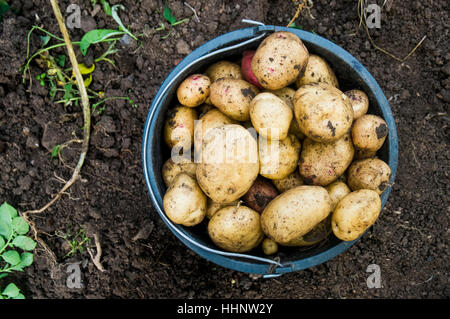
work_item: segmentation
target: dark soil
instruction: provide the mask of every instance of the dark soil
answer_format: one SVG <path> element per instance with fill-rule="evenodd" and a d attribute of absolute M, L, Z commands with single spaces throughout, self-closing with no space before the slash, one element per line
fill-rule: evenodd
<path fill-rule="evenodd" d="M 138 49 L 135 43 L 119 46 L 119 52 L 113 56 L 117 69 L 105 62 L 97 63 L 92 89 L 106 91 L 106 96 L 130 96 L 139 107 L 133 108 L 125 101 L 110 101 L 101 115 L 94 114 L 92 138 L 82 177 L 60 201 L 43 214 L 33 218 L 45 241 L 59 258 L 57 266 L 51 264 L 46 253 L 38 246 L 34 264 L 25 271 L 7 278 L 20 286 L 28 298 L 292 298 L 450 298 L 449 273 L 449 124 L 448 110 L 450 99 L 449 1 L 388 1 L 382 12 L 381 29 L 369 31 L 378 45 L 402 58 L 426 35 L 426 40 L 406 62 L 401 63 L 373 48 L 362 28 L 358 31 L 357 1 L 314 0 L 310 16 L 305 9 L 295 23 L 338 44 L 359 59 L 380 84 L 390 102 L 397 124 L 400 148 L 398 175 L 388 202 L 375 226 L 356 244 L 336 258 L 313 268 L 272 279 L 264 279 L 220 267 L 200 257 L 185 247 L 167 228 L 153 208 L 145 186 L 141 165 L 141 139 L 148 108 L 161 83 L 178 61 L 199 45 L 221 34 L 245 26 L 239 22 L 243 17 L 261 21 L 267 24 L 286 25 L 296 11 L 292 1 L 249 1 L 190 0 L 201 22 L 192 19 L 175 27 L 169 37 L 163 39 L 164 31 L 142 39 L 142 47 Z M 23 84 L 18 68 L 25 62 L 27 32 L 36 23 L 56 34 L 60 34 L 48 0 L 10 1 L 16 12 L 4 14 L 0 29 L 0 202 L 7 201 L 22 211 L 41 207 L 63 186 L 56 176 L 69 180 L 72 171 L 50 156 L 52 147 L 76 136 L 81 137 L 82 118 L 80 107 L 65 107 L 50 100 L 48 89 L 35 82 Z M 119 11 L 123 22 L 136 34 L 143 33 L 146 25 L 153 29 L 162 22 L 163 2 L 154 0 L 128 1 L 109 0 L 110 4 L 123 3 L 127 11 Z M 102 262 L 107 272 L 97 271 L 86 251 L 66 259 L 67 243 L 55 234 L 83 228 L 90 237 L 98 232 L 103 252 Z M 94 28 L 116 28 L 116 23 L 101 10 L 93 18 L 91 1 L 71 0 L 82 8 L 82 29 L 71 30 L 72 40 L 78 40 L 87 31 Z M 83 289 L 67 288 L 67 263 L 81 262 Z M 369 289 L 366 284 L 369 264 L 378 264 L 381 268 L 382 288 Z M 180 1 L 169 1 L 174 14 L 179 19 L 192 16 L 192 12 Z M 80 146 L 73 144 L 63 151 L 66 165 L 74 167 Z M 99 44 L 80 60 L 88 64 L 107 48 Z M 32 37 L 32 52 L 39 48 L 40 39 L 37 34 Z M 32 79 L 42 70 L 32 63 L 31 74 Z M 70 1 L 60 1 L 63 13 Z"/>

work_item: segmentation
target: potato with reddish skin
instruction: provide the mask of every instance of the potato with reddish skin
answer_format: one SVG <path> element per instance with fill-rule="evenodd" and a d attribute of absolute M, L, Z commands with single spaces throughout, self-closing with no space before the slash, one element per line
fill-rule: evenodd
<path fill-rule="evenodd" d="M 195 178 L 196 174 L 196 164 L 190 159 L 183 157 L 179 157 L 175 162 L 171 157 L 163 164 L 162 171 L 162 176 L 165 184 L 168 188 L 172 182 L 178 174 L 183 172 L 188 174 L 194 178 Z"/>
<path fill-rule="evenodd" d="M 351 90 L 344 92 L 348 96 L 352 106 L 354 113 L 354 120 L 355 120 L 367 113 L 369 105 L 369 99 L 366 93 L 360 90 L 359 90 L 353 89 L 355 90 Z"/>
<path fill-rule="evenodd" d="M 178 106 L 168 111 L 167 116 L 165 123 L 164 130 L 164 139 L 169 148 L 177 147 L 177 149 L 182 148 L 189 151 L 193 143 L 194 131 L 194 123 L 198 118 L 197 114 L 195 110 L 191 108 L 182 106 Z"/>
<path fill-rule="evenodd" d="M 381 160 L 377 158 L 370 158 L 368 159 L 360 160 L 356 161 L 350 166 L 348 170 L 347 183 L 353 191 L 361 189 L 369 189 L 374 191 L 378 194 L 381 195 L 389 185 L 390 177 L 392 173 L 390 168 L 388 164 Z"/>
<path fill-rule="evenodd" d="M 262 212 L 269 202 L 279 195 L 279 193 L 275 187 L 274 187 L 270 181 L 260 176 L 259 175 L 246 194 L 241 198 L 246 204 L 247 206 L 260 213 Z"/>
<path fill-rule="evenodd" d="M 304 139 L 302 150 L 300 157 L 299 171 L 304 183 L 309 184 L 325 186 L 331 183 L 344 173 L 353 160 L 354 154 L 354 149 L 349 132 L 337 141 L 325 143 L 316 142 L 308 138 Z"/>
<path fill-rule="evenodd" d="M 257 87 L 243 80 L 228 78 L 220 78 L 212 84 L 210 90 L 211 90 L 210 95 L 211 103 L 219 109 L 223 113 L 233 119 L 239 121 L 247 121 L 250 119 L 249 110 L 251 100 L 260 92 Z"/>
<path fill-rule="evenodd" d="M 177 90 L 177 94 L 178 100 L 183 106 L 191 107 L 195 107 L 200 105 L 205 102 L 210 93 L 210 89 L 211 81 L 207 76 L 200 74 L 193 74 L 186 78 L 179 86 Z"/>
<path fill-rule="evenodd" d="M 272 182 L 278 190 L 281 194 L 282 193 L 298 186 L 304 185 L 304 183 L 300 175 L 298 170 L 293 170 L 295 171 L 286 177 L 281 179 L 273 179 Z"/>
<path fill-rule="evenodd" d="M 261 229 L 260 216 L 257 212 L 245 206 L 229 206 L 221 209 L 213 215 L 208 224 L 208 233 L 213 242 L 222 249 L 232 252 L 246 252 L 258 246 L 263 239 L 264 235 Z"/>
<path fill-rule="evenodd" d="M 305 72 L 296 80 L 296 84 L 297 88 L 307 84 L 314 83 L 324 83 L 332 85 L 339 89 L 338 81 L 334 72 L 327 62 L 322 58 L 318 55 L 310 54 L 308 62 L 306 66 Z"/>
<path fill-rule="evenodd" d="M 356 120 L 353 124 L 351 131 L 353 142 L 356 149 L 375 152 L 381 148 L 388 134 L 388 128 L 386 123 L 383 118 L 375 115 L 369 114 L 365 114 Z"/>
<path fill-rule="evenodd" d="M 294 98 L 294 103 L 295 117 L 302 132 L 308 137 L 314 141 L 326 143 L 338 140 L 350 129 L 353 122 L 353 109 L 347 96 L 338 89 L 333 86 L 328 84 L 312 83 L 300 87 L 296 92 Z"/>
<path fill-rule="evenodd" d="M 259 83 L 257 79 L 254 75 L 251 69 L 251 67 L 252 59 L 256 51 L 252 51 L 248 50 L 249 51 L 244 51 L 241 63 L 241 68 L 244 80 L 254 85 L 259 88 L 262 88 L 261 84 Z"/>
<path fill-rule="evenodd" d="M 332 231 L 336 237 L 344 241 L 351 241 L 356 239 L 360 236 L 371 226 L 376 222 L 381 210 L 381 201 L 379 195 L 374 191 L 366 189 L 360 189 L 362 190 L 355 191 L 345 196 L 337 205 L 332 215 Z"/>
<path fill-rule="evenodd" d="M 205 73 L 210 79 L 212 84 L 214 82 L 220 78 L 225 78 L 244 79 L 239 65 L 235 63 L 227 61 L 220 61 L 211 65 L 206 69 Z"/>
<path fill-rule="evenodd" d="M 307 64 L 309 56 L 308 51 L 299 37 L 290 32 L 281 31 L 273 33 L 263 40 L 258 47 L 251 61 L 251 69 L 261 86 L 270 90 L 276 90 L 287 86 L 296 81 L 296 80 L 303 71 Z"/>
<path fill-rule="evenodd" d="M 187 226 L 194 226 L 200 223 L 204 219 L 206 212 L 206 197 L 201 190 L 194 178 L 185 173 L 180 173 L 175 178 L 167 190 L 163 198 L 163 204 L 164 210 L 168 218 L 175 223 Z"/>

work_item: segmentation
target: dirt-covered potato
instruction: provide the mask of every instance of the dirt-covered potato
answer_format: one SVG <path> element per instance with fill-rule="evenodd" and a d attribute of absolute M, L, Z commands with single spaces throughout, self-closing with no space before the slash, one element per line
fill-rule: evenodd
<path fill-rule="evenodd" d="M 334 72 L 327 62 L 322 58 L 318 55 L 310 54 L 309 59 L 304 72 L 296 81 L 297 88 L 307 84 L 314 83 L 324 83 L 329 84 L 337 88 L 339 88 L 338 80 Z"/>
<path fill-rule="evenodd" d="M 226 78 L 243 79 L 243 77 L 240 66 L 235 63 L 227 61 L 220 61 L 211 65 L 206 69 L 205 74 L 210 78 L 211 82 L 215 82 L 218 78 Z"/>
<path fill-rule="evenodd" d="M 249 110 L 250 102 L 259 92 L 257 87 L 243 80 L 228 78 L 221 78 L 211 84 L 210 91 L 210 95 L 211 103 L 226 115 L 235 120 L 242 121 L 247 121 L 250 119 Z"/>
<path fill-rule="evenodd" d="M 195 126 L 194 135 L 194 146 L 197 153 L 201 151 L 201 147 L 203 140 L 203 136 L 211 129 L 225 125 L 230 124 L 237 124 L 238 122 L 231 119 L 216 108 L 212 108 L 214 109 L 209 110 L 205 115 L 198 120 Z"/>
<path fill-rule="evenodd" d="M 381 201 L 379 195 L 374 191 L 366 189 L 361 189 L 348 194 L 338 203 L 332 215 L 332 231 L 336 237 L 344 241 L 351 241 L 356 239 L 366 231 L 369 227 L 375 223 L 381 211 Z"/>
<path fill-rule="evenodd" d="M 309 184 L 325 186 L 331 183 L 344 173 L 353 160 L 354 153 L 354 149 L 349 132 L 342 137 L 334 142 L 326 143 L 322 143 L 314 141 L 310 138 L 306 138 L 303 143 L 302 150 L 300 157 L 299 170 L 301 176 L 305 184 Z"/>
<path fill-rule="evenodd" d="M 283 246 L 294 246 L 292 247 L 301 246 L 309 246 L 314 245 L 322 241 L 328 237 L 332 233 L 331 226 L 331 214 L 315 226 L 306 234 L 292 240 Z"/>
<path fill-rule="evenodd" d="M 210 93 L 210 89 L 211 81 L 207 76 L 200 74 L 194 74 L 187 77 L 179 86 L 177 90 L 177 95 L 179 103 L 184 106 L 191 107 L 195 107 L 200 105 L 205 102 Z"/>
<path fill-rule="evenodd" d="M 245 202 L 247 206 L 260 213 L 261 213 L 270 201 L 280 194 L 275 187 L 274 187 L 270 181 L 260 176 L 258 176 L 249 190 L 241 199 Z"/>
<path fill-rule="evenodd" d="M 347 184 L 353 191 L 361 189 L 369 189 L 374 191 L 381 195 L 389 184 L 391 173 L 392 173 L 390 167 L 384 161 L 377 158 L 368 158 L 370 159 L 359 160 L 354 162 L 348 169 Z"/>
<path fill-rule="evenodd" d="M 257 177 L 259 172 L 259 166 L 258 149 L 256 140 L 246 129 L 239 125 L 234 124 L 230 124 L 211 129 L 203 136 L 202 148 L 200 161 L 197 165 L 196 177 L 199 184 L 205 194 L 215 202 L 221 204 L 231 203 L 241 197 L 247 192 Z"/>
<path fill-rule="evenodd" d="M 254 85 L 259 88 L 263 88 L 262 87 L 253 73 L 251 69 L 251 65 L 253 57 L 255 53 L 255 51 L 251 50 L 247 50 L 243 52 L 243 56 L 241 62 L 241 67 L 244 80 Z"/>
<path fill-rule="evenodd" d="M 262 243 L 262 249 L 265 255 L 272 255 L 278 252 L 278 244 L 273 240 L 269 238 L 265 238 Z"/>
<path fill-rule="evenodd" d="M 187 226 L 193 226 L 199 224 L 204 219 L 206 212 L 206 197 L 201 190 L 194 178 L 186 173 L 180 173 L 175 178 L 165 194 L 163 198 L 163 204 L 164 210 L 168 218 L 175 223 Z"/>
<path fill-rule="evenodd" d="M 213 242 L 218 246 L 225 250 L 232 252 L 246 252 L 258 246 L 264 236 L 261 229 L 259 213 L 245 206 L 229 206 L 221 209 L 213 215 L 208 224 L 208 233 Z"/>
<path fill-rule="evenodd" d="M 299 186 L 281 194 L 269 203 L 261 215 L 261 224 L 264 234 L 278 243 L 282 245 L 288 245 L 293 241 L 306 234 L 310 231 L 330 214 L 332 207 L 332 202 L 330 197 L 325 188 L 318 186 Z"/>
<path fill-rule="evenodd" d="M 263 137 L 267 139 L 272 139 L 281 140 L 286 138 L 293 118 L 293 112 L 289 106 L 284 101 L 273 94 L 268 92 L 256 94 L 255 98 L 250 102 L 250 110 L 249 108 L 251 122 L 258 133 Z"/>
<path fill-rule="evenodd" d="M 221 204 L 213 202 L 210 198 L 207 198 L 207 204 L 206 213 L 206 217 L 209 219 L 211 219 L 214 214 L 221 209 L 228 206 L 236 206 L 239 202 L 238 200 L 227 204 Z"/>
<path fill-rule="evenodd" d="M 300 175 L 298 170 L 297 169 L 292 173 L 287 176 L 287 177 L 280 179 L 272 180 L 273 183 L 280 193 L 282 193 L 295 187 L 303 185 L 304 183 Z"/>
<path fill-rule="evenodd" d="M 340 181 L 336 181 L 326 186 L 326 188 L 330 196 L 333 203 L 333 210 L 334 210 L 339 201 L 344 197 L 352 191 L 350 189 L 344 182 Z"/>
<path fill-rule="evenodd" d="M 269 92 L 274 94 L 284 101 L 291 109 L 294 113 L 294 108 L 293 99 L 294 101 L 295 90 L 291 88 L 287 87 L 277 90 L 269 91 Z M 304 140 L 305 136 L 300 129 L 297 121 L 294 116 L 289 127 L 289 132 L 290 134 L 294 134 L 300 141 Z"/>
<path fill-rule="evenodd" d="M 162 176 L 165 184 L 168 188 L 174 179 L 178 174 L 183 172 L 188 174 L 194 178 L 195 178 L 196 174 L 196 164 L 190 159 L 181 156 L 176 159 L 176 163 L 171 157 L 163 164 L 162 171 Z"/>
<path fill-rule="evenodd" d="M 300 128 L 305 135 L 311 139 L 318 142 L 331 142 L 340 139 L 351 127 L 353 120 L 353 110 L 350 102 L 347 96 L 338 89 L 331 85 L 325 84 L 314 83 L 302 86 L 296 92 L 294 98 L 294 113 Z"/>
<path fill-rule="evenodd" d="M 345 92 L 345 93 L 348 97 L 351 103 L 353 109 L 354 115 L 354 120 L 358 119 L 359 118 L 363 115 L 367 113 L 369 105 L 369 99 L 366 93 L 360 90 L 359 90 L 353 89 L 355 90 L 350 90 Z"/>
<path fill-rule="evenodd" d="M 261 138 L 259 140 L 260 175 L 273 180 L 286 178 L 289 175 L 297 168 L 299 157 L 299 153 L 301 148 L 301 144 L 297 138 L 291 134 L 282 140 L 268 140 Z"/>
<path fill-rule="evenodd" d="M 194 131 L 194 123 L 198 118 L 197 113 L 194 109 L 187 107 L 182 106 L 178 106 L 168 111 L 167 116 L 165 123 L 164 130 L 164 139 L 169 148 L 173 148 L 175 145 L 178 148 L 182 148 L 186 150 L 190 149 L 193 143 Z"/>
<path fill-rule="evenodd" d="M 252 59 L 251 66 L 252 71 L 260 84 L 265 88 L 271 90 L 276 90 L 287 86 L 294 82 L 303 71 L 308 61 L 309 55 L 308 51 L 301 40 L 295 34 L 288 32 L 283 31 L 279 32 L 275 32 L 264 39 L 258 47 Z"/>
<path fill-rule="evenodd" d="M 388 134 L 388 128 L 386 123 L 383 118 L 375 115 L 369 114 L 365 114 L 356 120 L 353 124 L 351 131 L 353 142 L 356 149 L 370 151 L 375 151 L 375 152 L 381 148 Z"/>

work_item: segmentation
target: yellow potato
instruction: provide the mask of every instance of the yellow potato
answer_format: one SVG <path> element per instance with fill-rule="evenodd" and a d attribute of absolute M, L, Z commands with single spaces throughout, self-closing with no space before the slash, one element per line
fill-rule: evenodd
<path fill-rule="evenodd" d="M 255 211 L 245 206 L 233 207 L 232 205 L 221 209 L 213 215 L 208 224 L 208 233 L 213 242 L 222 249 L 232 252 L 246 252 L 258 246 L 264 237 L 261 229 L 260 220 L 260 215 Z"/>
<path fill-rule="evenodd" d="M 236 206 L 239 202 L 238 200 L 227 204 L 221 204 L 213 202 L 210 198 L 207 198 L 207 202 L 206 217 L 209 219 L 211 219 L 214 214 L 221 209 L 228 206 Z"/>
<path fill-rule="evenodd" d="M 162 171 L 162 176 L 165 184 L 168 188 L 174 179 L 178 174 L 183 172 L 195 178 L 196 174 L 196 164 L 190 159 L 183 157 L 179 157 L 175 162 L 171 157 L 163 164 Z"/>
<path fill-rule="evenodd" d="M 249 110 L 250 102 L 259 92 L 257 87 L 241 79 L 225 78 L 221 78 L 211 84 L 210 91 L 211 89 L 210 95 L 211 103 L 226 115 L 235 120 L 240 121 L 247 121 L 250 119 Z"/>
<path fill-rule="evenodd" d="M 194 123 L 198 118 L 197 114 L 195 110 L 191 108 L 182 106 L 178 106 L 168 111 L 167 116 L 165 123 L 164 130 L 164 139 L 167 145 L 171 148 L 177 147 L 177 149 L 181 148 L 185 150 L 190 150 L 193 143 L 194 131 Z"/>
<path fill-rule="evenodd" d="M 262 247 L 264 254 L 268 255 L 272 255 L 278 252 L 278 245 L 276 242 L 269 238 L 265 238 L 262 243 Z"/>
<path fill-rule="evenodd" d="M 295 92 L 294 101 L 295 116 L 300 128 L 305 135 L 311 139 L 318 142 L 331 142 L 340 139 L 351 127 L 353 120 L 353 109 L 347 96 L 338 89 L 331 85 L 325 84 L 314 83 L 302 86 Z"/>
<path fill-rule="evenodd" d="M 354 153 L 354 149 L 349 132 L 335 142 L 325 143 L 316 142 L 308 138 L 304 140 L 300 158 L 299 171 L 304 183 L 309 184 L 325 186 L 331 183 L 344 173 L 353 160 Z"/>
<path fill-rule="evenodd" d="M 270 202 L 261 215 L 261 224 L 264 234 L 278 243 L 282 245 L 288 245 L 293 241 L 306 234 L 310 231 L 330 214 L 332 207 L 332 201 L 326 189 L 320 186 L 299 186 L 283 193 Z"/>
<path fill-rule="evenodd" d="M 175 223 L 187 226 L 193 226 L 199 224 L 204 219 L 206 212 L 206 197 L 201 190 L 194 178 L 186 173 L 180 173 L 175 178 L 165 194 L 163 198 L 163 204 L 164 210 L 168 218 Z"/>
<path fill-rule="evenodd" d="M 297 138 L 293 135 L 288 135 L 284 140 L 267 140 L 263 138 L 259 138 L 260 174 L 265 177 L 273 180 L 286 178 L 289 175 L 297 168 L 301 145 Z"/>
<path fill-rule="evenodd" d="M 383 118 L 375 115 L 370 114 L 366 114 L 357 119 L 353 124 L 351 131 L 353 142 L 356 149 L 375 152 L 381 148 L 388 134 L 388 128 L 386 123 Z"/>
<path fill-rule="evenodd" d="M 266 92 L 257 94 L 250 104 L 250 118 L 254 128 L 264 138 L 272 140 L 281 140 L 287 137 L 290 125 L 293 117 L 293 113 L 290 107 L 281 99 L 271 93 Z"/>
<path fill-rule="evenodd" d="M 211 80 L 211 82 L 215 82 L 218 78 L 226 78 L 243 79 L 243 74 L 242 76 L 241 68 L 238 64 L 227 61 L 220 61 L 211 65 L 206 69 L 205 73 Z"/>
<path fill-rule="evenodd" d="M 298 170 L 293 170 L 295 171 L 286 177 L 281 179 L 276 179 L 272 180 L 273 183 L 280 193 L 282 193 L 295 187 L 303 185 L 304 183 L 300 175 Z"/>
<path fill-rule="evenodd" d="M 318 55 L 310 54 L 308 62 L 306 66 L 305 72 L 296 80 L 296 84 L 297 88 L 307 84 L 314 83 L 324 83 L 332 85 L 337 88 L 339 88 L 338 81 L 334 72 L 326 61 Z"/>
<path fill-rule="evenodd" d="M 193 74 L 186 78 L 180 85 L 177 90 L 177 96 L 180 103 L 184 106 L 191 107 L 195 107 L 200 105 L 205 102 L 210 93 L 210 89 L 211 81 L 207 76 L 200 74 Z"/>
<path fill-rule="evenodd" d="M 391 173 L 392 173 L 390 167 L 383 161 L 377 158 L 370 158 L 368 159 L 360 160 L 356 161 L 350 166 L 348 170 L 347 183 L 353 191 L 361 189 L 369 189 L 374 191 L 381 195 L 389 184 Z"/>
<path fill-rule="evenodd" d="M 230 124 L 208 130 L 203 139 L 201 157 L 200 161 L 197 165 L 196 177 L 199 184 L 205 194 L 215 202 L 221 204 L 225 204 L 233 202 L 245 194 L 249 189 L 258 175 L 259 171 L 259 163 L 257 142 L 254 138 L 246 129 L 239 125 L 234 124 Z"/>
<path fill-rule="evenodd" d="M 327 190 L 333 203 L 333 210 L 334 210 L 339 201 L 344 197 L 352 191 L 350 189 L 344 182 L 340 181 L 336 181 L 326 186 Z"/>
<path fill-rule="evenodd" d="M 328 237 L 332 233 L 331 226 L 331 214 L 315 226 L 306 234 L 292 240 L 288 243 L 283 246 L 290 246 L 294 247 L 301 246 L 311 246 L 316 244 L 322 241 Z"/>
<path fill-rule="evenodd" d="M 270 90 L 276 90 L 287 86 L 294 82 L 303 71 L 308 61 L 309 55 L 308 51 L 299 37 L 290 32 L 281 31 L 273 33 L 263 40 L 256 50 L 251 62 L 251 69 L 261 86 Z"/>
<path fill-rule="evenodd" d="M 379 195 L 374 191 L 366 189 L 360 189 L 362 190 L 355 191 L 345 196 L 337 205 L 332 215 L 332 231 L 336 237 L 344 241 L 351 241 L 356 239 L 364 233 L 369 227 L 375 223 L 381 211 L 381 201 Z"/>
<path fill-rule="evenodd" d="M 350 102 L 351 102 L 354 113 L 354 120 L 358 119 L 359 118 L 363 115 L 367 113 L 369 105 L 369 99 L 366 93 L 360 90 L 359 90 L 353 89 L 355 90 L 350 90 L 345 92 L 345 93 L 349 98 Z"/>

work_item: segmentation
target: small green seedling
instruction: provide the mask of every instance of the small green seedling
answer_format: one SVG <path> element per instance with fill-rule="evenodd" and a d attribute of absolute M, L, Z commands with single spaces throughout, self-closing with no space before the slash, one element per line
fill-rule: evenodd
<path fill-rule="evenodd" d="M 90 238 L 86 235 L 84 230 L 82 229 L 81 229 L 77 232 L 73 234 L 70 229 L 65 233 L 61 234 L 62 233 L 56 233 L 57 236 L 64 239 L 67 243 L 69 247 L 69 252 L 63 257 L 66 258 L 71 257 L 78 253 L 82 253 L 88 246 L 90 242 Z"/>

